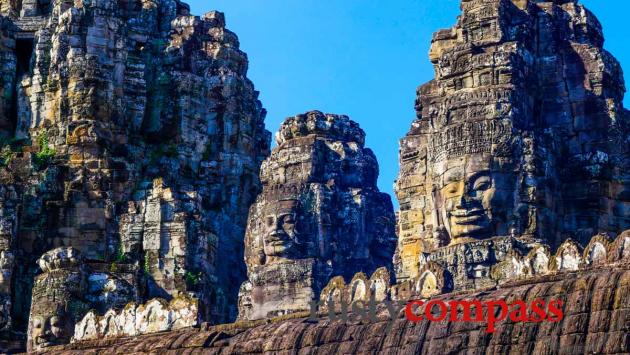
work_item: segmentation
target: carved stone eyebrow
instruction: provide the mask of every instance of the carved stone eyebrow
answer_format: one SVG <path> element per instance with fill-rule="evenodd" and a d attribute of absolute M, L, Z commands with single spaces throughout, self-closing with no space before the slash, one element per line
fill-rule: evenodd
<path fill-rule="evenodd" d="M 454 182 L 461 181 L 464 179 L 465 175 L 463 171 L 459 169 L 449 169 L 444 175 L 444 185 L 449 184 Z"/>
<path fill-rule="evenodd" d="M 294 212 L 279 212 L 277 215 L 278 218 L 284 217 L 286 216 L 290 216 L 288 215 L 295 217 L 296 213 Z"/>
<path fill-rule="evenodd" d="M 485 170 L 483 171 L 475 172 L 467 178 L 467 184 L 471 185 L 472 186 L 475 182 L 478 179 L 482 177 L 491 177 L 491 171 L 489 170 Z"/>

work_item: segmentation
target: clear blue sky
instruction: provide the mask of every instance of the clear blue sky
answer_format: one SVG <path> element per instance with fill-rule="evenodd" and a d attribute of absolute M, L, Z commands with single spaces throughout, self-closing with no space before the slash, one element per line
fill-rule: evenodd
<path fill-rule="evenodd" d="M 432 33 L 438 29 L 452 26 L 456 22 L 460 0 L 276 0 L 189 0 L 192 12 L 198 16 L 210 10 L 219 10 L 226 14 L 227 27 L 239 36 L 241 47 L 248 54 L 250 62 L 249 76 L 261 94 L 261 100 L 268 113 L 266 123 L 267 129 L 275 133 L 284 118 L 313 109 L 331 113 L 346 114 L 359 123 L 367 134 L 367 146 L 374 150 L 380 165 L 380 190 L 391 194 L 394 204 L 393 183 L 398 172 L 398 141 L 407 132 L 414 117 L 415 87 L 433 78 L 433 69 L 427 57 Z M 606 38 L 606 48 L 616 56 L 626 71 L 630 73 L 630 47 L 628 43 L 628 14 L 630 10 L 630 1 L 611 0 L 583 0 L 584 4 L 595 13 L 603 24 Z M 630 107 L 630 101 L 627 94 L 625 107 Z"/>

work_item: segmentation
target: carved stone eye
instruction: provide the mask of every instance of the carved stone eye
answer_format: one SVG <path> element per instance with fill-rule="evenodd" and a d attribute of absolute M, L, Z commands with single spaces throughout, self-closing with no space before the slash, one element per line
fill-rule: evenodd
<path fill-rule="evenodd" d="M 52 327 L 56 327 L 59 328 L 63 326 L 63 322 L 60 318 L 56 317 L 52 317 L 50 322 Z"/>
<path fill-rule="evenodd" d="M 490 179 L 487 177 L 478 178 L 473 187 L 475 189 L 473 190 L 481 191 L 489 189 L 491 186 L 492 185 Z"/>
<path fill-rule="evenodd" d="M 283 224 L 287 224 L 291 225 L 295 224 L 295 218 L 292 214 L 288 214 L 284 216 L 283 217 Z"/>
<path fill-rule="evenodd" d="M 450 182 L 446 187 L 446 193 L 450 195 L 455 194 L 458 192 L 458 186 L 457 182 Z"/>
<path fill-rule="evenodd" d="M 273 227 L 274 225 L 274 218 L 272 216 L 268 216 L 266 219 L 266 225 L 269 227 Z"/>

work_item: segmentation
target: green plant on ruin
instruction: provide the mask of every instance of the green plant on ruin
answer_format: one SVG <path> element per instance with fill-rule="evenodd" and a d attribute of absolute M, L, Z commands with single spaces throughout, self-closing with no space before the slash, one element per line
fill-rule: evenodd
<path fill-rule="evenodd" d="M 41 170 L 45 168 L 50 164 L 56 153 L 54 149 L 50 148 L 49 144 L 49 140 L 48 136 L 46 132 L 43 132 L 38 135 L 37 140 L 37 146 L 39 147 L 39 151 L 34 154 L 33 158 L 33 162 L 37 170 Z"/>
<path fill-rule="evenodd" d="M 15 155 L 10 146 L 6 145 L 0 150 L 0 164 L 4 166 L 9 166 Z"/>
<path fill-rule="evenodd" d="M 150 264 L 149 260 L 148 255 L 145 254 L 144 256 L 143 269 L 146 276 L 150 275 Z"/>
<path fill-rule="evenodd" d="M 117 272 L 119 269 L 118 264 L 122 264 L 127 262 L 127 257 L 124 252 L 122 246 L 123 245 L 119 245 L 115 254 L 113 262 L 111 264 L 110 268 L 110 272 Z"/>
<path fill-rule="evenodd" d="M 185 274 L 185 280 L 188 285 L 194 286 L 198 285 L 200 281 L 202 276 L 201 272 L 195 273 L 190 272 L 192 271 L 187 271 Z"/>
<path fill-rule="evenodd" d="M 124 252 L 122 246 L 123 245 L 119 245 L 115 257 L 115 262 L 118 263 L 123 263 L 127 262 L 127 257 Z"/>
<path fill-rule="evenodd" d="M 5 138 L 1 138 L 0 141 L 0 165 L 8 166 L 14 158 L 17 153 L 22 151 L 24 145 L 30 144 L 30 140 L 24 139 L 10 138 L 12 139 Z"/>

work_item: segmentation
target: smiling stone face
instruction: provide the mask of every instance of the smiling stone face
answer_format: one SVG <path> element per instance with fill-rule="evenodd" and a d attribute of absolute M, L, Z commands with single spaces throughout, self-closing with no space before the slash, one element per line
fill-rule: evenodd
<path fill-rule="evenodd" d="M 246 234 L 246 247 L 245 254 L 246 262 L 251 266 L 267 265 L 281 263 L 289 263 L 294 260 L 307 258 L 324 259 L 329 253 L 329 248 L 324 245 L 320 249 L 318 240 L 330 240 L 327 231 L 327 225 L 330 218 L 326 201 L 328 194 L 323 193 L 319 186 L 283 186 L 263 192 L 261 198 L 266 203 L 259 203 L 252 206 L 249 218 L 249 227 Z M 316 199 L 320 203 L 313 203 Z"/>
<path fill-rule="evenodd" d="M 286 201 L 281 201 L 276 205 L 269 206 L 264 212 L 264 221 L 263 228 L 264 232 L 263 241 L 263 248 L 265 255 L 272 258 L 277 257 L 283 258 L 290 257 L 300 243 L 298 239 L 299 235 L 296 227 L 298 215 L 298 200 L 288 200 Z"/>
<path fill-rule="evenodd" d="M 53 315 L 49 316 L 39 316 L 32 320 L 32 338 L 34 349 L 38 349 L 51 346 L 68 343 L 73 333 L 72 324 L 67 322 L 64 310 L 60 310 Z"/>
<path fill-rule="evenodd" d="M 492 169 L 492 159 L 480 155 L 463 158 L 458 161 L 442 175 L 441 183 L 436 186 L 435 203 L 438 215 L 441 220 L 450 240 L 450 243 L 457 243 L 472 238 L 478 239 L 508 234 L 507 217 L 512 209 L 514 188 L 514 175 L 510 173 Z"/>
<path fill-rule="evenodd" d="M 29 351 L 42 349 L 51 346 L 68 343 L 73 334 L 74 322 L 74 313 L 82 313 L 85 308 L 87 312 L 87 305 L 81 302 L 77 296 L 83 292 L 83 274 L 77 269 L 65 269 L 63 270 L 53 270 L 38 276 L 35 281 L 33 290 L 31 311 L 29 319 L 28 336 L 28 347 Z"/>
<path fill-rule="evenodd" d="M 456 239 L 461 237 L 482 235 L 490 230 L 491 210 L 490 201 L 496 190 L 493 188 L 492 179 L 489 172 L 479 172 L 466 179 L 449 182 L 440 192 L 445 200 L 445 210 L 447 217 L 451 238 Z"/>
<path fill-rule="evenodd" d="M 90 308 L 81 298 L 86 292 L 86 276 L 82 266 L 83 261 L 77 250 L 70 248 L 57 248 L 46 253 L 37 261 L 44 272 L 35 278 L 33 287 L 28 329 L 27 347 L 29 351 L 40 350 L 46 347 L 68 343 L 73 335 L 75 320 Z"/>

